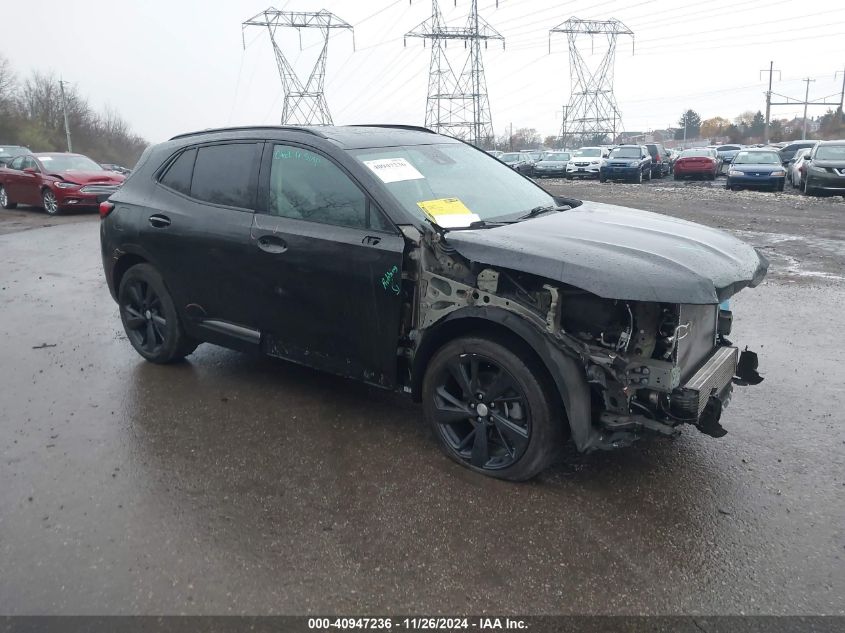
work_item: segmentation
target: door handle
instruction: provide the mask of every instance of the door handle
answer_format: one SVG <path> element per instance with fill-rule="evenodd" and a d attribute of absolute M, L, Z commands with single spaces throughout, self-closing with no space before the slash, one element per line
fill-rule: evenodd
<path fill-rule="evenodd" d="M 367 236 L 362 239 L 362 244 L 370 246 L 374 246 L 379 244 L 382 238 L 375 236 Z"/>
<path fill-rule="evenodd" d="M 287 249 L 287 244 L 283 239 L 275 235 L 264 235 L 259 237 L 257 241 L 258 247 L 262 250 L 269 253 L 276 254 L 284 253 Z"/>
<path fill-rule="evenodd" d="M 171 224 L 171 220 L 166 216 L 159 214 L 155 214 L 150 216 L 148 220 L 150 225 L 156 228 L 165 228 Z"/>

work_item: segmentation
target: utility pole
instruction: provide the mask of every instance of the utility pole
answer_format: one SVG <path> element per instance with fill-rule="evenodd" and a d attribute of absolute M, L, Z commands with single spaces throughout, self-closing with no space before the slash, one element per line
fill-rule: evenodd
<path fill-rule="evenodd" d="M 510 125 L 509 144 L 509 150 L 513 152 L 513 124 L 511 121 Z"/>
<path fill-rule="evenodd" d="M 500 40 L 504 49 L 504 37 L 478 14 L 478 0 L 471 0 L 471 8 L 465 27 L 447 26 L 440 10 L 438 0 L 432 0 L 432 16 L 406 34 L 405 38 L 413 37 L 431 41 L 431 55 L 425 124 L 436 131 L 469 141 L 478 147 L 486 146 L 494 135 L 482 58 L 481 43 L 486 47 L 489 40 Z M 469 54 L 461 64 L 451 64 L 446 54 L 446 47 L 449 40 L 462 41 Z M 463 68 L 457 74 L 454 68 Z"/>
<path fill-rule="evenodd" d="M 352 26 L 330 12 L 323 10 L 316 12 L 300 12 L 280 11 L 271 7 L 242 23 L 242 36 L 245 29 L 250 26 L 266 27 L 269 33 L 285 95 L 281 120 L 281 124 L 316 125 L 332 125 L 332 120 L 324 94 L 324 86 L 328 44 L 330 31 L 334 29 L 347 29 L 352 32 L 354 50 L 354 32 Z M 277 28 L 295 28 L 299 33 L 304 28 L 319 28 L 323 37 L 323 46 L 306 82 L 302 82 L 278 45 L 275 36 Z"/>
<path fill-rule="evenodd" d="M 844 122 L 845 120 L 845 71 L 837 71 L 834 78 L 835 80 L 837 75 L 841 72 L 843 75 L 842 92 L 841 90 L 839 109 L 840 116 Z"/>
<path fill-rule="evenodd" d="M 683 129 L 683 141 L 684 147 L 686 147 L 687 135 L 687 111 L 684 111 L 682 118 L 684 131 Z"/>
<path fill-rule="evenodd" d="M 773 61 L 770 61 L 770 68 L 767 70 L 760 70 L 760 76 L 763 73 L 768 73 L 769 77 L 768 86 L 768 90 L 766 93 L 766 109 L 764 135 L 764 144 L 768 144 L 769 138 L 770 117 L 772 90 L 772 80 L 774 71 L 779 73 L 779 80 L 781 77 L 780 70 L 773 69 Z"/>
<path fill-rule="evenodd" d="M 810 78 L 805 78 L 806 86 L 804 105 L 803 123 L 802 140 L 806 140 L 807 128 L 807 110 L 809 103 L 808 97 L 809 95 L 809 85 L 811 81 L 814 82 L 816 81 Z"/>
<path fill-rule="evenodd" d="M 59 84 L 63 112 L 64 124 L 66 134 L 67 146 L 67 151 L 72 152 L 71 132 L 70 131 L 66 99 L 64 88 L 64 81 L 60 79 Z"/>
<path fill-rule="evenodd" d="M 842 101 L 842 95 L 839 102 L 833 102 L 826 100 L 834 95 L 830 95 L 819 100 L 809 101 L 809 84 L 816 80 L 809 78 L 802 79 L 806 84 L 805 97 L 803 101 L 796 98 L 774 93 L 777 96 L 786 99 L 786 101 L 780 102 L 771 102 L 771 105 L 782 105 L 787 106 L 804 105 L 803 128 L 802 139 L 806 139 L 807 129 L 807 116 L 808 106 L 832 106 L 841 107 Z M 845 83 L 843 83 L 843 95 L 845 95 Z"/>
<path fill-rule="evenodd" d="M 551 36 L 556 33 L 566 34 L 569 48 L 571 94 L 569 103 L 572 126 L 569 133 L 582 143 L 596 143 L 610 134 L 615 142 L 617 126 L 623 128 L 613 90 L 613 74 L 617 39 L 621 35 L 633 36 L 633 32 L 621 22 L 615 19 L 605 20 L 586 20 L 571 18 L 549 30 L 549 50 L 551 50 Z M 584 36 L 589 36 L 591 45 L 596 35 L 609 46 L 598 64 L 589 64 L 582 54 L 581 49 L 585 40 Z"/>

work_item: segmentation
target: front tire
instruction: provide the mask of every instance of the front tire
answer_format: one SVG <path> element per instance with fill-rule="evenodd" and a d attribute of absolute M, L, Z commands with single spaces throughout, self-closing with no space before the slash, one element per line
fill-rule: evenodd
<path fill-rule="evenodd" d="M 60 213 L 58 202 L 54 193 L 49 189 L 44 189 L 42 192 L 42 205 L 46 213 L 54 216 Z"/>
<path fill-rule="evenodd" d="M 123 275 L 118 292 L 119 309 L 125 332 L 135 350 L 147 360 L 154 363 L 165 364 L 180 360 L 194 351 L 199 344 L 185 334 L 173 302 L 161 276 L 154 267 L 148 264 L 139 264 L 132 267 Z"/>
<path fill-rule="evenodd" d="M 429 362 L 424 379 L 422 396 L 425 415 L 443 451 L 454 461 L 478 473 L 510 481 L 523 481 L 534 477 L 550 464 L 562 446 L 564 424 L 561 406 L 544 368 L 520 347 L 481 337 L 462 337 L 445 344 Z"/>
<path fill-rule="evenodd" d="M 14 203 L 9 200 L 8 195 L 4 187 L 0 185 L 0 204 L 4 209 L 11 210 L 17 208 L 17 203 Z"/>

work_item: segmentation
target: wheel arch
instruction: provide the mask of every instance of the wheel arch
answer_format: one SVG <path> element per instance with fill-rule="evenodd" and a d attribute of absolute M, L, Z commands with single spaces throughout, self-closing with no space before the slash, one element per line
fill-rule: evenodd
<path fill-rule="evenodd" d="M 421 401 L 424 374 L 430 360 L 437 350 L 450 341 L 461 336 L 472 334 L 486 335 L 499 340 L 509 341 L 523 348 L 544 369 L 550 385 L 554 386 L 577 448 L 582 451 L 588 444 L 591 433 L 591 406 L 590 391 L 583 370 L 575 360 L 553 345 L 537 327 L 522 317 L 501 308 L 471 306 L 452 312 L 425 331 L 413 359 L 411 375 L 411 395 L 416 402 Z"/>
<path fill-rule="evenodd" d="M 115 296 L 117 295 L 121 281 L 126 272 L 132 267 L 138 264 L 145 263 L 151 263 L 149 259 L 137 253 L 131 252 L 126 252 L 117 258 L 112 273 L 112 282 Z"/>

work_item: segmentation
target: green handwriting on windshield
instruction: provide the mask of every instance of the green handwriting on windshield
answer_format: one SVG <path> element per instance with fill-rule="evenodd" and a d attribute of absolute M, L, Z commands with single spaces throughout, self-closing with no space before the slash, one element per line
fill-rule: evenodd
<path fill-rule="evenodd" d="M 284 149 L 278 148 L 274 150 L 273 160 L 299 160 L 312 163 L 315 165 L 320 164 L 321 158 L 313 153 L 290 149 Z"/>

